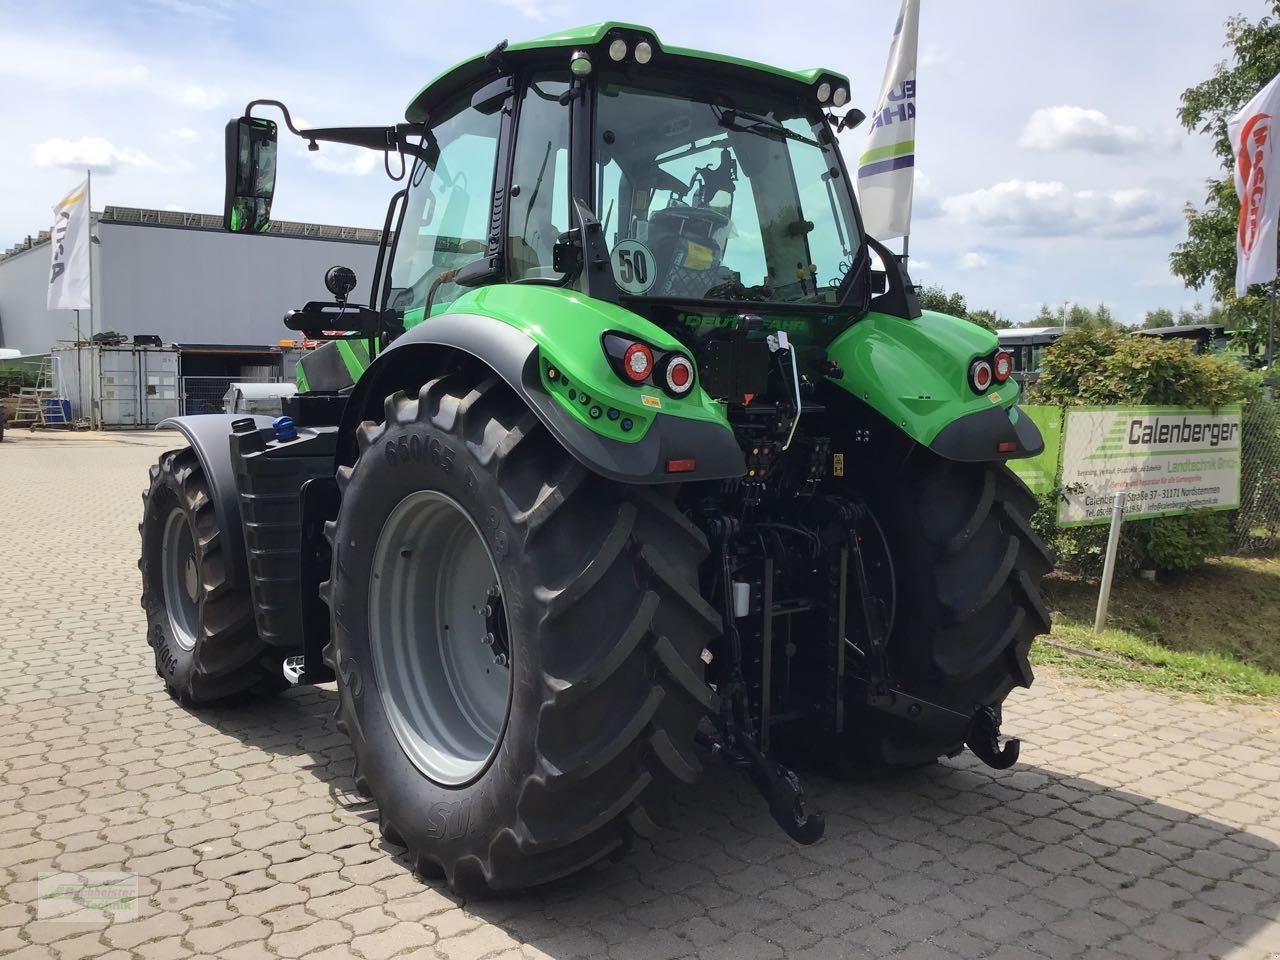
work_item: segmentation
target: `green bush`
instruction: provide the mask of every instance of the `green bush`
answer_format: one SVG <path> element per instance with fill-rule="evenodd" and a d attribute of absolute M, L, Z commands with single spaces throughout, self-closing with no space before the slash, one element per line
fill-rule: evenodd
<path fill-rule="evenodd" d="M 1234 360 L 1192 353 L 1189 342 L 1091 329 L 1069 331 L 1045 352 L 1041 374 L 1029 392 L 1029 402 L 1064 405 L 1157 404 L 1212 407 L 1246 400 L 1261 394 L 1261 379 Z"/>
<path fill-rule="evenodd" d="M 1261 380 L 1234 360 L 1192 353 L 1189 343 L 1095 329 L 1070 330 L 1045 353 L 1041 375 L 1027 395 L 1030 402 L 1068 406 L 1091 405 L 1142 404 L 1212 407 L 1261 398 Z M 1117 574 L 1123 574 L 1140 568 L 1169 572 L 1191 570 L 1227 549 L 1233 532 L 1230 514 L 1207 513 L 1125 522 L 1118 550 Z M 1061 490 L 1041 497 L 1032 525 L 1054 552 L 1058 565 L 1083 574 L 1096 574 L 1101 570 L 1108 533 L 1107 525 L 1060 528 L 1056 523 Z"/>
<path fill-rule="evenodd" d="M 1208 558 L 1222 555 L 1227 549 L 1231 535 L 1231 523 L 1222 512 L 1205 512 L 1183 516 L 1136 522 L 1128 532 L 1129 538 L 1140 555 L 1139 566 L 1164 572 L 1186 572 L 1197 568 Z"/>

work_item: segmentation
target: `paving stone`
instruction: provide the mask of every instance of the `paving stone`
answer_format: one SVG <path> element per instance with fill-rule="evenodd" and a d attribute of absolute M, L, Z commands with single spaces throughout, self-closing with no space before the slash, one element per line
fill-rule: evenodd
<path fill-rule="evenodd" d="M 1202 703 L 1132 688 L 1104 690 L 1048 669 L 1006 704 L 1006 729 L 1023 738 L 1022 761 L 1008 772 L 990 771 L 968 754 L 888 782 L 843 785 L 806 775 L 813 803 L 828 814 L 828 835 L 820 845 L 801 849 L 784 840 L 741 775 L 712 766 L 678 813 L 682 829 L 637 844 L 628 860 L 520 897 L 470 901 L 413 877 L 400 850 L 380 841 L 371 805 L 350 792 L 351 747 L 333 726 L 334 687 L 295 689 L 259 703 L 187 711 L 168 698 L 155 677 L 137 597 L 137 495 L 153 457 L 178 442 L 163 435 L 10 435 L 0 453 L 0 570 L 26 569 L 25 546 L 37 530 L 51 561 L 21 585 L 0 577 L 0 955 L 181 960 L 193 955 L 239 960 L 268 956 L 330 960 L 430 957 L 436 960 L 660 960 L 679 957 L 906 958 L 910 960 L 1193 957 L 1268 958 L 1280 941 L 1275 905 L 1280 893 L 1280 715 L 1256 706 Z M 76 923 L 39 917 L 39 879 L 59 870 L 123 869 L 139 874 L 141 916 Z"/>

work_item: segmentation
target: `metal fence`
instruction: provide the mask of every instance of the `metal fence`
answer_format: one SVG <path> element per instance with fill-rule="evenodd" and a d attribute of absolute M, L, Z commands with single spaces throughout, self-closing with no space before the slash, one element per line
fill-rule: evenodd
<path fill-rule="evenodd" d="M 180 393 L 182 415 L 222 413 L 225 394 L 233 383 L 275 383 L 282 382 L 280 376 L 266 377 L 223 376 L 185 376 L 180 378 Z"/>
<path fill-rule="evenodd" d="M 1256 399 L 1243 406 L 1241 427 L 1242 434 L 1241 453 L 1240 507 L 1234 516 L 1233 551 L 1239 553 L 1273 553 L 1280 550 L 1280 399 Z"/>

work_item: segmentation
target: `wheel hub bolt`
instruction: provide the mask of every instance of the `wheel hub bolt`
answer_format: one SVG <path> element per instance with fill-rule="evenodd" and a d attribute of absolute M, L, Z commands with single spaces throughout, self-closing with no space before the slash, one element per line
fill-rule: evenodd
<path fill-rule="evenodd" d="M 483 635 L 482 639 L 482 643 L 491 647 L 495 640 L 495 635 L 491 632 L 490 632 Z"/>
<path fill-rule="evenodd" d="M 500 653 L 495 656 L 494 661 L 496 665 L 503 667 L 507 666 L 507 658 L 506 654 Z"/>

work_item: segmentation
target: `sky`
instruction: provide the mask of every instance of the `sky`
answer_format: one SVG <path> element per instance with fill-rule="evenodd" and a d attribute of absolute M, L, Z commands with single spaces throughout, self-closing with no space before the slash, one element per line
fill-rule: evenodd
<path fill-rule="evenodd" d="M 829 67 L 852 77 L 852 104 L 870 112 L 878 92 L 899 3 L 895 0 L 847 0 L 825 4 L 748 0 L 711 4 L 654 0 L 642 6 L 593 0 L 475 0 L 449 5 L 433 0 L 352 3 L 333 0 L 42 0 L 0 0 L 0 184 L 0 249 L 48 226 L 52 205 L 92 168 L 93 203 L 221 213 L 223 183 L 222 128 L 251 98 L 283 99 L 301 126 L 395 123 L 416 89 L 449 66 L 497 44 L 609 18 L 647 24 L 667 43 L 735 54 L 789 68 Z M 917 88 L 917 179 L 911 246 L 913 280 L 963 292 L 972 308 L 992 308 L 1017 323 L 1033 318 L 1041 304 L 1106 302 L 1121 321 L 1134 324 L 1150 309 L 1189 307 L 1209 295 L 1187 289 L 1168 271 L 1168 254 L 1184 234 L 1183 207 L 1203 201 L 1205 178 L 1220 175 L 1207 137 L 1187 134 L 1176 123 L 1179 95 L 1225 57 L 1223 22 L 1239 12 L 1254 20 L 1265 11 L 1260 0 L 922 0 Z M 325 144 L 317 154 L 285 135 L 272 215 L 281 219 L 380 227 L 392 189 L 377 153 Z M 852 163 L 865 144 L 865 127 L 842 136 L 846 161 Z"/>

